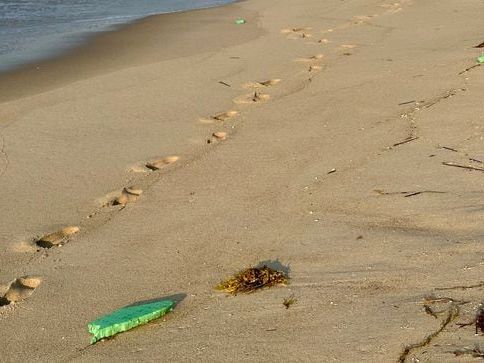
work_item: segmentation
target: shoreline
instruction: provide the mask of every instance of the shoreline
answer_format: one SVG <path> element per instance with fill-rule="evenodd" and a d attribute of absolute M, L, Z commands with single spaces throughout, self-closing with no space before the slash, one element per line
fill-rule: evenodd
<path fill-rule="evenodd" d="M 229 14 L 236 14 L 237 5 L 246 0 L 239 0 L 233 3 L 212 7 L 180 11 L 146 16 L 132 22 L 120 25 L 117 29 L 99 32 L 88 38 L 84 44 L 43 60 L 33 62 L 12 70 L 0 73 L 0 103 L 52 89 L 74 81 L 121 69 L 127 67 L 136 66 L 219 49 L 233 43 L 235 40 L 222 40 L 217 45 L 209 39 L 188 39 L 183 35 L 196 34 L 194 28 L 198 26 L 203 29 L 210 25 L 201 23 L 197 20 L 196 15 L 204 17 L 214 9 L 217 18 L 222 19 Z M 163 39 L 167 45 L 174 44 L 170 38 L 178 37 L 187 42 L 186 50 L 171 46 L 161 50 L 164 54 L 160 54 L 156 43 L 165 35 L 168 39 Z M 252 38 L 240 33 L 240 39 L 236 39 L 234 43 L 247 41 Z M 149 59 L 142 59 L 135 56 L 140 52 Z M 251 13 L 244 14 L 241 10 L 243 16 L 252 19 Z M 232 27 L 233 23 L 227 22 L 227 29 Z M 72 72 L 73 67 L 77 69 L 78 74 Z M 141 39 L 141 35 L 152 35 Z M 185 27 L 182 22 L 190 21 Z M 153 52 L 148 51 L 150 47 L 154 48 Z"/>

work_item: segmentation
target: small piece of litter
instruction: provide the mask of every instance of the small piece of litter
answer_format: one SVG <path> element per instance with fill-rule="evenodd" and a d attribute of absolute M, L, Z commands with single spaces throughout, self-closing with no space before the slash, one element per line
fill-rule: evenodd
<path fill-rule="evenodd" d="M 244 19 L 238 18 L 240 19 L 237 19 L 235 20 L 235 24 L 239 25 L 246 24 L 246 20 Z"/>
<path fill-rule="evenodd" d="M 88 331 L 93 335 L 90 343 L 93 344 L 102 339 L 113 336 L 117 334 L 147 323 L 163 316 L 174 309 L 175 302 L 170 300 L 162 300 L 155 302 L 130 306 L 119 309 L 107 315 L 101 317 L 93 321 L 88 324 Z"/>
<path fill-rule="evenodd" d="M 337 171 L 338 170 L 334 168 L 330 170 L 330 172 L 329 170 L 327 174 L 329 174 L 333 173 Z"/>
<path fill-rule="evenodd" d="M 481 64 L 484 63 L 484 55 L 482 55 L 477 58 L 477 62 Z"/>

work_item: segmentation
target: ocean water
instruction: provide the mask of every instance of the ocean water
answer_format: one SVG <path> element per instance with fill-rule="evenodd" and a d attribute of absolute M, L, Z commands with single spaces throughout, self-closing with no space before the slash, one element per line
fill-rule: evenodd
<path fill-rule="evenodd" d="M 0 71 L 6 71 L 39 60 L 56 55 L 79 45 L 94 33 L 112 29 L 119 25 L 133 21 L 149 15 L 195 9 L 211 7 L 233 2 L 236 0 L 29 0 L 0 0 Z"/>

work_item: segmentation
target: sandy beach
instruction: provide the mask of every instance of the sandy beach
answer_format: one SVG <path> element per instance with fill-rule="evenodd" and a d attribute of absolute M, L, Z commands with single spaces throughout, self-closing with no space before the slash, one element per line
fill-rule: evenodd
<path fill-rule="evenodd" d="M 386 0 L 248 0 L 223 7 L 150 17 L 115 32 L 108 32 L 64 56 L 0 76 L 0 277 L 0 362 L 38 361 L 61 362 L 68 361 L 335 362 L 471 362 L 484 346 L 484 336 L 475 334 L 475 313 L 483 298 L 484 248 L 484 120 L 481 109 L 484 92 L 484 67 L 474 66 L 483 49 L 473 47 L 484 41 L 481 21 L 484 9 L 478 1 Z M 129 304 L 172 296 L 179 303 L 167 317 L 90 346 L 87 324 L 102 315 Z M 242 269 L 263 263 L 288 270 L 290 284 L 232 297 L 213 289 L 220 281 Z M 54 241 L 52 248 L 38 247 L 42 239 Z M 282 302 L 291 296 L 296 302 L 287 309 Z M 19 297 L 15 303 L 4 299 L 15 292 Z M 235 25 L 237 18 L 246 19 L 246 24 Z"/>

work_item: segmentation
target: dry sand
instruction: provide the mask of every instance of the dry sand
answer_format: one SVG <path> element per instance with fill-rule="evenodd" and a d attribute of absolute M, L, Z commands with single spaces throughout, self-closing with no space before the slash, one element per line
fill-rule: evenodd
<path fill-rule="evenodd" d="M 0 307 L 0 361 L 238 361 L 396 362 L 407 344 L 417 343 L 439 328 L 450 312 L 460 312 L 426 348 L 410 350 L 407 361 L 472 361 L 470 354 L 456 358 L 452 351 L 484 343 L 471 326 L 460 328 L 456 323 L 471 322 L 483 292 L 484 172 L 443 165 L 447 162 L 484 169 L 483 68 L 479 66 L 461 74 L 482 52 L 471 47 L 483 41 L 482 22 L 484 10 L 479 1 L 285 0 L 250 0 L 221 8 L 152 17 L 115 33 L 104 34 L 88 45 L 64 57 L 0 77 L 0 187 L 2 191 L 0 241 L 0 295 L 17 296 L 20 302 Z M 181 301 L 167 318 L 88 347 L 87 322 L 115 309 L 135 302 L 174 295 Z M 290 285 L 230 298 L 212 289 L 219 281 L 238 270 L 265 261 L 290 267 Z M 143 164 L 169 156 L 179 156 L 160 170 L 150 171 Z M 80 226 L 43 238 L 55 247 L 38 249 L 33 241 L 68 226 Z M 424 296 L 448 299 L 429 303 L 431 311 L 443 311 L 435 318 L 424 312 Z M 298 301 L 287 310 L 281 302 L 292 294 Z M 233 24 L 238 16 L 248 19 L 246 25 Z M 8 291 L 8 282 L 15 280 L 14 291 Z M 455 286 L 471 287 L 438 290 Z"/>

